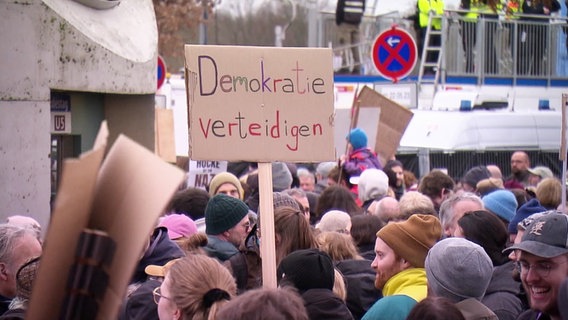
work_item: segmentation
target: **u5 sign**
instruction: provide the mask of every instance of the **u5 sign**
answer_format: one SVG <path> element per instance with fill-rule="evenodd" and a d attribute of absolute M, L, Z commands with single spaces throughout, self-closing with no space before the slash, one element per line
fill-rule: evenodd
<path fill-rule="evenodd" d="M 409 75 L 412 71 L 417 61 L 417 46 L 412 36 L 406 30 L 398 28 L 396 25 L 391 28 L 384 31 L 378 35 L 373 44 L 371 55 L 376 69 L 384 78 L 392 80 L 395 83 Z"/>

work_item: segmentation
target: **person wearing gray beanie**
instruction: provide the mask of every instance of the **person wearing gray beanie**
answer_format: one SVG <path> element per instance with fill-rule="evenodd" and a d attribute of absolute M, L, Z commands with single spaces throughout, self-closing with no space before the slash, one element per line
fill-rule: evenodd
<path fill-rule="evenodd" d="M 223 261 L 227 260 L 232 256 L 239 252 L 238 247 L 245 239 L 250 228 L 250 223 L 248 217 L 249 209 L 245 203 L 238 199 L 224 194 L 218 194 L 209 200 L 205 210 L 205 222 L 208 245 L 204 248 L 208 255 Z"/>
<path fill-rule="evenodd" d="M 280 192 L 290 188 L 292 184 L 293 179 L 292 174 L 285 162 L 272 162 L 272 172 L 273 192 Z"/>
<path fill-rule="evenodd" d="M 482 247 L 464 238 L 447 238 L 440 241 L 431 248 L 425 260 L 425 266 L 429 292 L 433 295 L 447 298 L 454 302 L 466 319 L 493 319 L 498 320 L 497 316 L 489 309 L 481 303 L 481 299 L 484 295 L 491 280 L 493 266 L 490 258 Z"/>

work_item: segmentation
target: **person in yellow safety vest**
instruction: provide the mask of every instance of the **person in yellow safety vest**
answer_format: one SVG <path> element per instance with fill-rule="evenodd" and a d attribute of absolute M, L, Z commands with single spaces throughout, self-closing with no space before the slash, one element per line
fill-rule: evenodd
<path fill-rule="evenodd" d="M 476 43 L 477 25 L 479 16 L 489 20 L 484 20 L 485 34 L 483 38 L 485 42 L 485 64 L 484 72 L 491 74 L 497 74 L 498 61 L 496 61 L 494 42 L 494 37 L 496 30 L 498 14 L 502 7 L 501 3 L 496 0 L 462 0 L 460 9 L 466 11 L 461 28 L 463 45 L 465 53 L 466 63 L 466 73 L 474 73 L 475 69 L 474 56 L 474 48 Z"/>
<path fill-rule="evenodd" d="M 431 13 L 435 16 L 441 16 L 444 12 L 444 4 L 443 0 L 418 0 L 417 7 L 418 5 L 418 19 L 420 29 L 418 31 L 418 51 L 421 56 L 423 54 L 423 50 L 425 45 L 427 29 L 429 21 L 429 16 Z M 429 46 L 436 47 L 441 46 L 441 35 L 431 35 L 429 38 Z M 433 17 L 431 23 L 431 29 L 436 30 L 441 30 L 442 26 L 442 19 L 439 17 Z M 439 52 L 427 52 L 426 62 L 437 62 Z M 433 73 L 433 68 L 427 68 L 426 73 Z"/>
<path fill-rule="evenodd" d="M 430 12 L 437 16 L 441 16 L 444 12 L 444 2 L 441 0 L 418 0 L 419 18 L 419 23 L 421 28 L 426 28 L 427 26 Z M 440 30 L 442 26 L 442 22 L 441 18 L 434 18 L 432 21 L 432 27 L 436 30 Z"/>

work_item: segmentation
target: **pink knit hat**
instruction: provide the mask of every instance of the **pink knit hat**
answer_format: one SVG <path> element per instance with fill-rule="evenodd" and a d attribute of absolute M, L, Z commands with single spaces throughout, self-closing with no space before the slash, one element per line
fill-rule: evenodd
<path fill-rule="evenodd" d="M 181 214 L 171 214 L 166 216 L 161 220 L 160 225 L 168 229 L 168 235 L 171 240 L 177 239 L 183 237 L 188 237 L 198 232 L 195 222 L 192 219 L 185 215 Z"/>

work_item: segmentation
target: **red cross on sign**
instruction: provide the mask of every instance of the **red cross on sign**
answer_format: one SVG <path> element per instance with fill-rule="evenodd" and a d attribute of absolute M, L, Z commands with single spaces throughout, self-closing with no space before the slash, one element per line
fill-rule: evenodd
<path fill-rule="evenodd" d="M 375 66 L 377 70 L 384 78 L 389 79 L 395 82 L 408 76 L 412 71 L 417 61 L 417 46 L 412 36 L 407 31 L 398 28 L 395 24 L 393 27 L 384 31 L 378 35 L 373 44 L 371 55 Z"/>

